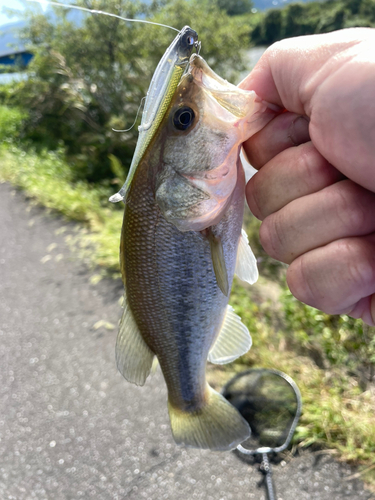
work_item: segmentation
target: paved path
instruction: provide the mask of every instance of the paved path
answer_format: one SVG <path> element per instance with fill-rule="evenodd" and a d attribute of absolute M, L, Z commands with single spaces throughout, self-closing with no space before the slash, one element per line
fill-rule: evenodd
<path fill-rule="evenodd" d="M 49 216 L 41 209 L 29 207 L 23 195 L 4 184 L 0 186 L 0 500 L 153 499 L 191 500 L 264 499 L 264 491 L 256 486 L 260 478 L 256 468 L 242 460 L 234 453 L 212 453 L 176 447 L 171 437 L 166 406 L 166 389 L 159 372 L 141 389 L 127 383 L 116 370 L 114 356 L 116 331 L 103 328 L 94 329 L 92 325 L 101 320 L 116 324 L 120 314 L 121 285 L 117 282 L 103 281 L 95 286 L 89 284 L 90 275 L 79 261 L 72 256 L 58 230 L 66 224 L 61 219 Z M 370 499 L 359 480 L 345 480 L 353 471 L 347 466 L 340 466 L 328 456 L 306 453 L 284 465 L 274 466 L 274 474 L 280 500 L 318 500 Z"/>

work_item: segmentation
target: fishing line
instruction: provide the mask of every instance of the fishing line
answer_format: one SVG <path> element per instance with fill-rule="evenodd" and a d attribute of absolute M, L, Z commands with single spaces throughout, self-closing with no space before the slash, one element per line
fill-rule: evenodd
<path fill-rule="evenodd" d="M 124 21 L 135 22 L 154 25 L 163 27 L 171 29 L 180 33 L 180 30 L 177 29 L 168 25 L 163 24 L 145 20 L 126 18 L 115 14 L 102 11 L 98 10 L 90 9 L 71 4 L 66 4 L 54 1 L 46 0 L 26 0 L 30 2 L 35 2 L 40 4 L 44 4 L 57 6 L 65 8 L 70 8 L 87 12 L 94 14 L 100 14 L 119 19 Z"/>
<path fill-rule="evenodd" d="M 139 106 L 137 112 L 135 119 L 133 123 L 130 128 L 123 130 L 119 130 L 112 128 L 112 131 L 121 133 L 123 132 L 127 132 L 131 130 L 135 125 L 136 121 L 137 121 L 140 110 L 147 96 L 146 96 L 142 98 Z"/>

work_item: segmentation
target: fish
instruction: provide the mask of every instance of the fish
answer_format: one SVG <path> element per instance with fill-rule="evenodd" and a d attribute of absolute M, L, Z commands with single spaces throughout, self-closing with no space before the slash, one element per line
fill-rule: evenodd
<path fill-rule="evenodd" d="M 253 92 L 239 89 L 214 73 L 199 54 L 191 54 L 194 48 L 199 52 L 198 34 L 186 25 L 178 34 L 166 51 L 155 72 L 148 91 L 135 151 L 127 179 L 120 191 L 110 198 L 111 202 L 125 201 L 120 248 L 121 271 L 125 288 L 124 307 L 116 344 L 116 360 L 119 371 L 131 383 L 143 386 L 157 357 L 168 389 L 168 408 L 173 436 L 177 444 L 204 449 L 227 451 L 235 448 L 250 436 L 250 427 L 241 415 L 224 397 L 209 386 L 206 379 L 206 362 L 224 364 L 232 361 L 248 351 L 252 343 L 249 331 L 228 303 L 234 272 L 242 280 L 253 284 L 258 276 L 256 261 L 242 227 L 244 204 L 245 176 L 239 156 L 241 144 L 265 125 L 273 117 L 272 108 Z M 72 8 L 134 22 L 149 22 L 142 20 L 128 19 L 110 13 L 49 1 L 53 5 Z"/>
<path fill-rule="evenodd" d="M 253 283 L 258 275 L 256 261 L 242 227 L 244 205 L 245 177 L 239 154 L 242 143 L 266 124 L 272 117 L 268 105 L 253 92 L 243 90 L 227 82 L 213 72 L 201 56 L 192 53 L 187 72 L 181 79 L 161 123 L 132 174 L 131 181 L 127 185 L 120 248 L 121 268 L 125 289 L 124 307 L 116 345 L 117 368 L 129 382 L 144 386 L 156 355 L 168 389 L 168 408 L 173 437 L 178 444 L 204 449 L 227 451 L 233 449 L 250 436 L 249 425 L 235 408 L 221 395 L 209 386 L 206 379 L 207 360 L 213 363 L 228 363 L 249 350 L 252 336 L 228 303 L 229 293 L 235 271 L 241 280 Z"/>

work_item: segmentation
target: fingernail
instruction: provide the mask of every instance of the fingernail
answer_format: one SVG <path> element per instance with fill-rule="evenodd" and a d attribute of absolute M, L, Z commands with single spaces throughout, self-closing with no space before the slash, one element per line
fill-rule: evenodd
<path fill-rule="evenodd" d="M 309 119 L 304 116 L 297 116 L 292 122 L 288 130 L 288 137 L 295 147 L 299 145 L 307 142 L 310 140 L 309 129 Z"/>

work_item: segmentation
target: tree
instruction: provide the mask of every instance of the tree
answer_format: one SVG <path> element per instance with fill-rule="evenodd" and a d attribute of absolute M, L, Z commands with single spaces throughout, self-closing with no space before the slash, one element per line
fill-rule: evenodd
<path fill-rule="evenodd" d="M 216 0 L 218 7 L 226 12 L 230 16 L 235 16 L 240 15 L 251 12 L 252 7 L 253 9 L 253 4 L 252 0 Z"/>
<path fill-rule="evenodd" d="M 283 38 L 283 12 L 279 9 L 272 9 L 266 12 L 263 24 L 263 29 L 264 43 L 268 45 L 273 43 Z"/>

